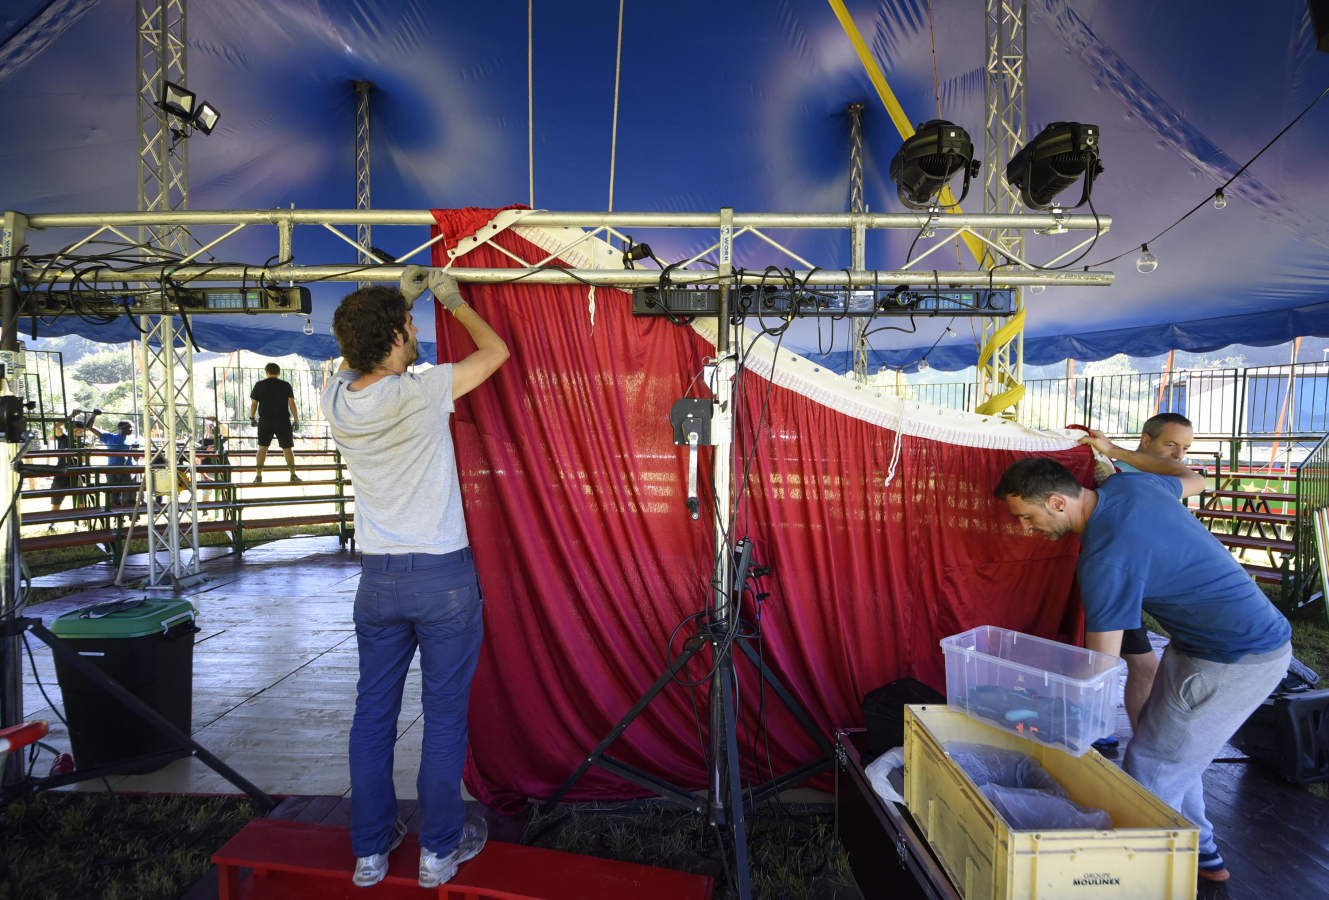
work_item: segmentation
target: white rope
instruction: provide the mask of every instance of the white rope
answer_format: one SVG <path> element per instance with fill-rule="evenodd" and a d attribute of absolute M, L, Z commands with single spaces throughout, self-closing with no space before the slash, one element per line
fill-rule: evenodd
<path fill-rule="evenodd" d="M 607 211 L 612 213 L 614 188 L 616 152 L 617 121 L 619 102 L 619 93 L 621 66 L 621 55 L 624 9 L 624 1 L 620 0 L 618 26 L 612 123 L 611 138 L 611 154 L 609 180 L 608 207 Z"/>
<path fill-rule="evenodd" d="M 535 209 L 534 194 L 533 133 L 533 0 L 528 0 L 528 162 L 529 194 L 529 207 Z"/>
<path fill-rule="evenodd" d="M 899 412 L 896 424 L 893 451 L 885 480 L 884 487 L 888 488 L 894 479 L 901 451 L 905 419 L 905 405 L 903 401 L 899 403 Z"/>

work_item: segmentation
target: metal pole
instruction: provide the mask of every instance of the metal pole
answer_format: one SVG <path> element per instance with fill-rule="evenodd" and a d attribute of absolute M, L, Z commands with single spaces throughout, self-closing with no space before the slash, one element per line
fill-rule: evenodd
<path fill-rule="evenodd" d="M 15 315 L 19 301 L 13 275 L 17 267 L 17 257 L 25 242 L 27 222 L 21 214 L 7 212 L 3 220 L 3 237 L 0 241 L 0 314 L 3 331 L 0 335 L 0 362 L 4 368 L 0 382 L 0 395 L 14 395 L 3 402 L 21 404 L 23 395 L 22 350 L 18 340 L 18 320 Z M 0 440 L 5 448 L 0 454 L 0 501 L 6 513 L 0 527 L 0 624 L 7 626 L 14 621 L 18 613 L 19 591 L 19 553 L 18 548 L 20 517 L 17 492 L 22 480 L 14 469 L 18 445 L 9 440 L 0 421 Z M 16 725 L 23 721 L 21 637 L 7 628 L 4 636 L 0 638 L 0 728 Z M 9 754 L 0 777 L 0 784 L 7 787 L 21 781 L 24 775 L 21 754 Z"/>

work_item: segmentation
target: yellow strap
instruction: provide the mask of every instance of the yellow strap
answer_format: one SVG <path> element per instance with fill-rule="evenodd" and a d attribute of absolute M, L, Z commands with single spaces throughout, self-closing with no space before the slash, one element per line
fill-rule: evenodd
<path fill-rule="evenodd" d="M 983 415 L 995 415 L 1008 408 L 1020 402 L 1025 392 L 1025 386 L 1017 384 L 1014 388 L 992 397 L 976 408 L 976 413 Z"/>
<path fill-rule="evenodd" d="M 1004 325 L 994 333 L 990 340 L 980 353 L 977 364 L 977 368 L 982 368 L 989 360 L 995 351 L 995 348 L 1009 342 L 1023 329 L 1026 317 L 1025 309 L 1020 309 L 1017 313 L 1010 317 Z"/>

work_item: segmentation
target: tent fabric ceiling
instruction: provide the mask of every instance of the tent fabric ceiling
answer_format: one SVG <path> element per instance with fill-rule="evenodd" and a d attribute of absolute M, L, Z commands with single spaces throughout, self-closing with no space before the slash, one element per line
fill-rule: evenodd
<path fill-rule="evenodd" d="M 527 204 L 550 210 L 605 210 L 609 203 L 611 145 L 614 153 L 613 208 L 628 211 L 839 212 L 849 205 L 848 103 L 863 102 L 865 202 L 874 213 L 902 210 L 887 172 L 900 140 L 829 3 L 813 0 L 625 4 L 616 146 L 612 138 L 618 3 L 533 4 L 533 181 L 528 177 L 527 4 L 408 0 L 222 0 L 188 7 L 187 84 L 223 113 L 215 133 L 189 139 L 192 209 L 354 208 L 354 80 L 373 81 L 372 192 L 379 210 Z M 1024 358 L 1028 363 L 1281 342 L 1299 334 L 1329 335 L 1329 184 L 1322 161 L 1329 134 L 1329 101 L 1320 104 L 1232 185 L 1224 211 L 1207 206 L 1151 246 L 1161 265 L 1149 276 L 1134 271 L 1135 248 L 1206 197 L 1329 85 L 1329 54 L 1317 53 L 1305 1 L 1029 0 L 1027 133 L 1059 119 L 1099 124 L 1106 171 L 1094 188 L 1095 209 L 1114 223 L 1083 262 L 1097 262 L 1124 252 L 1111 288 L 1053 288 L 1029 297 Z M 2 207 L 27 213 L 113 211 L 136 207 L 135 5 L 125 0 L 18 0 L 0 14 L 0 109 L 10 126 L 0 159 L 7 173 Z M 846 3 L 910 120 L 944 117 L 964 126 L 982 144 L 984 16 L 976 0 Z M 203 343 L 328 356 L 330 315 L 346 285 L 314 285 L 316 336 L 302 335 L 300 319 L 196 323 Z M 871 338 L 870 364 L 910 367 L 926 352 L 933 368 L 971 365 L 976 343 L 964 322 L 919 319 L 914 332 L 880 331 Z M 784 345 L 840 371 L 852 364 L 845 324 L 802 322 L 786 336 Z M 848 266 L 850 249 L 844 232 L 791 234 L 787 243 L 823 269 Z M 868 267 L 893 270 L 903 263 L 913 232 L 870 232 Z M 707 245 L 707 235 L 674 231 L 642 235 L 665 261 L 687 258 Z M 759 241 L 735 242 L 735 263 L 748 268 L 793 264 Z M 260 265 L 272 249 L 243 234 L 227 249 L 228 259 Z M 424 241 L 424 230 L 387 235 L 374 243 L 397 254 Z M 62 320 L 43 333 L 67 329 L 118 339 L 133 335 Z M 1051 258 L 1056 238 L 1030 238 L 1034 258 Z M 301 250 L 330 252 L 340 243 L 329 234 Z M 947 247 L 941 268 L 975 264 Z M 33 249 L 54 250 L 59 238 L 34 232 Z M 980 194 L 972 191 L 965 209 L 980 211 Z"/>

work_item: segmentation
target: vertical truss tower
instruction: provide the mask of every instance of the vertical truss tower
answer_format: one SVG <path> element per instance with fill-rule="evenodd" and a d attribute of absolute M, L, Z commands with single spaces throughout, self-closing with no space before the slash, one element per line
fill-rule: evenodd
<path fill-rule="evenodd" d="M 985 64 L 985 94 L 984 213 L 1017 214 L 1022 211 L 1019 194 L 1005 182 L 1006 165 L 1023 145 L 1026 133 L 1026 59 L 1027 53 L 1026 0 L 985 0 L 986 59 Z M 982 319 L 982 343 L 977 369 L 977 412 L 1014 417 L 1023 392 L 1022 375 L 1023 360 L 1024 288 L 1016 288 L 1015 315 L 1007 319 Z M 987 237 L 1019 258 L 1024 258 L 1024 229 L 1009 227 L 989 231 Z M 989 252 L 987 265 L 1002 263 Z"/>
<path fill-rule="evenodd" d="M 356 108 L 355 154 L 356 166 L 356 210 L 372 210 L 370 183 L 370 156 L 371 118 L 370 95 L 373 88 L 372 82 L 355 80 Z M 370 252 L 372 231 L 369 223 L 363 221 L 357 225 L 358 262 L 365 265 L 372 265 L 375 261 Z M 358 288 L 368 287 L 368 282 L 358 282 Z"/>
<path fill-rule="evenodd" d="M 141 413 L 140 435 L 144 448 L 142 483 L 139 498 L 147 532 L 149 569 L 146 587 L 178 587 L 182 581 L 199 579 L 196 474 L 192 342 L 177 331 L 173 316 L 142 316 L 138 372 Z M 164 81 L 186 86 L 186 0 L 136 0 L 137 45 L 138 210 L 165 213 L 188 210 L 188 126 L 171 122 L 159 103 Z M 186 226 L 141 226 L 139 235 L 146 261 L 187 259 L 190 234 Z M 121 561 L 121 574 L 131 542 L 126 540 Z M 181 488 L 188 488 L 189 502 L 181 504 Z"/>
<path fill-rule="evenodd" d="M 850 103 L 846 109 L 850 119 L 850 213 L 861 214 L 866 212 L 864 198 L 862 116 L 865 103 Z M 853 357 L 853 370 L 856 379 L 861 382 L 867 380 L 867 352 L 865 334 L 867 327 L 866 320 L 855 318 L 852 322 L 851 341 Z M 855 270 L 866 270 L 865 249 L 866 226 L 854 223 L 851 227 L 851 268 Z"/>

